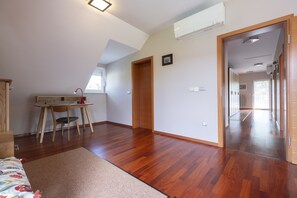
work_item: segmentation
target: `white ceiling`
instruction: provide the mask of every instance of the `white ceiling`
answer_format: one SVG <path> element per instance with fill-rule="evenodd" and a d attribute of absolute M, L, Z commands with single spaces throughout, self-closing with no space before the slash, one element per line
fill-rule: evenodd
<path fill-rule="evenodd" d="M 108 10 L 108 12 L 117 17 L 137 28 L 149 34 L 155 33 L 171 25 L 175 22 L 211 6 L 219 2 L 221 2 L 224 0 L 160 0 L 121 0 L 110 0 L 112 6 Z"/>
<path fill-rule="evenodd" d="M 106 47 L 103 52 L 100 58 L 99 63 L 105 65 L 113 62 L 129 55 L 134 53 L 138 51 L 137 49 L 133 48 L 118 42 L 113 40 L 109 40 Z"/>
<path fill-rule="evenodd" d="M 110 0 L 112 6 L 108 8 L 107 12 L 117 17 L 142 31 L 151 35 L 161 30 L 170 26 L 175 22 L 198 12 L 215 4 L 224 1 L 222 0 L 183 0 L 185 1 L 177 0 L 164 0 L 160 1 L 154 0 L 149 1 L 147 0 Z M 102 55 L 99 61 L 100 64 L 108 64 L 115 61 L 120 59 L 132 53 L 136 52 L 128 46 L 114 41 L 110 41 L 107 46 Z"/>
<path fill-rule="evenodd" d="M 246 43 L 244 45 L 243 40 L 246 38 L 235 39 L 237 40 L 228 41 L 227 46 L 229 67 L 233 68 L 236 73 L 240 73 L 257 72 L 264 71 L 266 70 L 266 66 L 272 64 L 274 60 L 274 56 L 276 51 L 277 46 L 281 30 L 282 29 L 277 29 L 272 31 L 258 35 L 260 40 L 258 42 L 250 44 Z M 263 66 L 259 67 L 253 65 L 257 63 L 263 63 Z"/>

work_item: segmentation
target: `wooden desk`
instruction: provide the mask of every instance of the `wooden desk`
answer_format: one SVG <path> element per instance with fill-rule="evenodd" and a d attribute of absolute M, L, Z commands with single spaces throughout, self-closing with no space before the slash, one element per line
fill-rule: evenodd
<path fill-rule="evenodd" d="M 49 103 L 43 102 L 38 102 L 33 106 L 39 107 L 41 108 L 39 120 L 37 130 L 36 138 L 38 139 L 39 137 L 39 133 L 41 134 L 40 141 L 41 144 L 43 141 L 45 125 L 46 125 L 47 113 L 48 109 L 52 106 L 56 106 L 60 105 L 63 106 L 67 106 L 71 108 L 80 108 L 81 112 L 81 116 L 83 125 L 84 130 L 85 129 L 85 125 L 84 112 L 85 111 L 87 117 L 88 123 L 90 126 L 91 131 L 92 133 L 94 132 L 92 124 L 88 107 L 89 105 L 93 105 L 91 103 L 79 104 L 76 103 L 78 102 L 68 101 L 65 101 L 61 102 L 47 102 Z"/>

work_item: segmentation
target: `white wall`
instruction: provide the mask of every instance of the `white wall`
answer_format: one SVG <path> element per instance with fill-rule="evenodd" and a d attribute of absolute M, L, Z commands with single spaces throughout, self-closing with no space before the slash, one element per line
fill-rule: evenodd
<path fill-rule="evenodd" d="M 108 107 L 107 105 L 108 118 L 112 121 L 131 125 L 131 96 L 127 96 L 126 91 L 131 89 L 131 61 L 150 56 L 154 56 L 154 76 L 155 130 L 166 132 L 213 142 L 218 142 L 217 85 L 217 47 L 216 39 L 218 35 L 276 18 L 293 13 L 297 13 L 297 5 L 295 1 L 287 0 L 277 0 L 273 1 L 265 0 L 253 0 L 249 1 L 241 0 L 230 0 L 225 3 L 226 7 L 226 25 L 222 27 L 206 32 L 197 34 L 185 39 L 177 40 L 174 38 L 173 27 L 168 28 L 150 37 L 146 44 L 140 52 L 130 57 L 114 63 L 108 66 L 107 79 L 109 83 L 107 88 L 108 94 Z M 173 53 L 174 59 L 174 64 L 166 67 L 161 67 L 161 56 L 169 53 Z M 189 92 L 189 87 L 193 86 L 204 86 L 207 91 L 194 93 Z M 208 122 L 208 126 L 204 127 L 201 125 L 202 121 Z M 112 104 L 116 104 L 115 108 Z"/>
<path fill-rule="evenodd" d="M 130 55 L 129 57 L 116 62 L 107 66 L 107 78 L 106 82 L 107 102 L 107 120 L 113 122 L 120 123 L 128 125 L 131 125 L 132 121 L 132 94 L 127 94 L 127 91 L 132 91 L 131 76 L 131 60 Z"/>
<path fill-rule="evenodd" d="M 35 95 L 71 95 L 77 87 L 85 88 L 92 73 L 95 68 L 106 45 L 110 39 L 114 40 L 136 49 L 141 49 L 146 40 L 148 35 L 123 21 L 113 16 L 107 12 L 101 12 L 88 5 L 86 1 L 82 0 L 25 0 L 21 1 L 17 0 L 0 0 L 0 77 L 12 79 L 14 88 L 11 93 L 11 108 L 10 112 L 11 128 L 15 134 L 27 133 L 36 131 L 36 125 L 38 117 L 38 113 L 33 105 Z M 95 102 L 94 108 L 98 108 L 98 111 L 92 114 L 93 121 L 101 121 L 106 119 L 106 115 L 101 114 L 105 111 L 102 107 L 106 106 L 105 95 L 96 95 L 89 97 Z"/>

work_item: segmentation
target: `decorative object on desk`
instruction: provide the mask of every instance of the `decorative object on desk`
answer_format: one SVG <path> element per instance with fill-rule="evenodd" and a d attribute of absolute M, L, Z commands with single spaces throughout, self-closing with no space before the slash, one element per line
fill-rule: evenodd
<path fill-rule="evenodd" d="M 83 94 L 83 90 L 81 88 L 77 88 L 74 92 L 74 94 L 77 94 L 77 91 L 80 90 L 82 95 L 81 96 L 80 104 L 84 104 L 85 103 Z"/>
<path fill-rule="evenodd" d="M 111 3 L 105 0 L 90 0 L 88 4 L 93 7 L 103 12 L 112 5 Z"/>
<path fill-rule="evenodd" d="M 162 56 L 162 66 L 173 64 L 173 54 L 170 54 Z"/>

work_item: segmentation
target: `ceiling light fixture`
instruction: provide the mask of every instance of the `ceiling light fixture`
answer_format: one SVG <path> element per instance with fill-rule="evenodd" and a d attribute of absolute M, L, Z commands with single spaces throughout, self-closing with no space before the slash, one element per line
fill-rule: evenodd
<path fill-rule="evenodd" d="M 256 42 L 260 40 L 258 36 L 253 36 L 251 37 L 250 37 L 244 40 L 243 43 L 245 44 L 248 43 L 246 44 L 251 44 Z"/>
<path fill-rule="evenodd" d="M 254 66 L 258 67 L 263 66 L 263 63 L 255 63 Z"/>
<path fill-rule="evenodd" d="M 103 12 L 112 5 L 111 3 L 105 0 L 90 0 L 88 4 L 93 7 Z"/>

